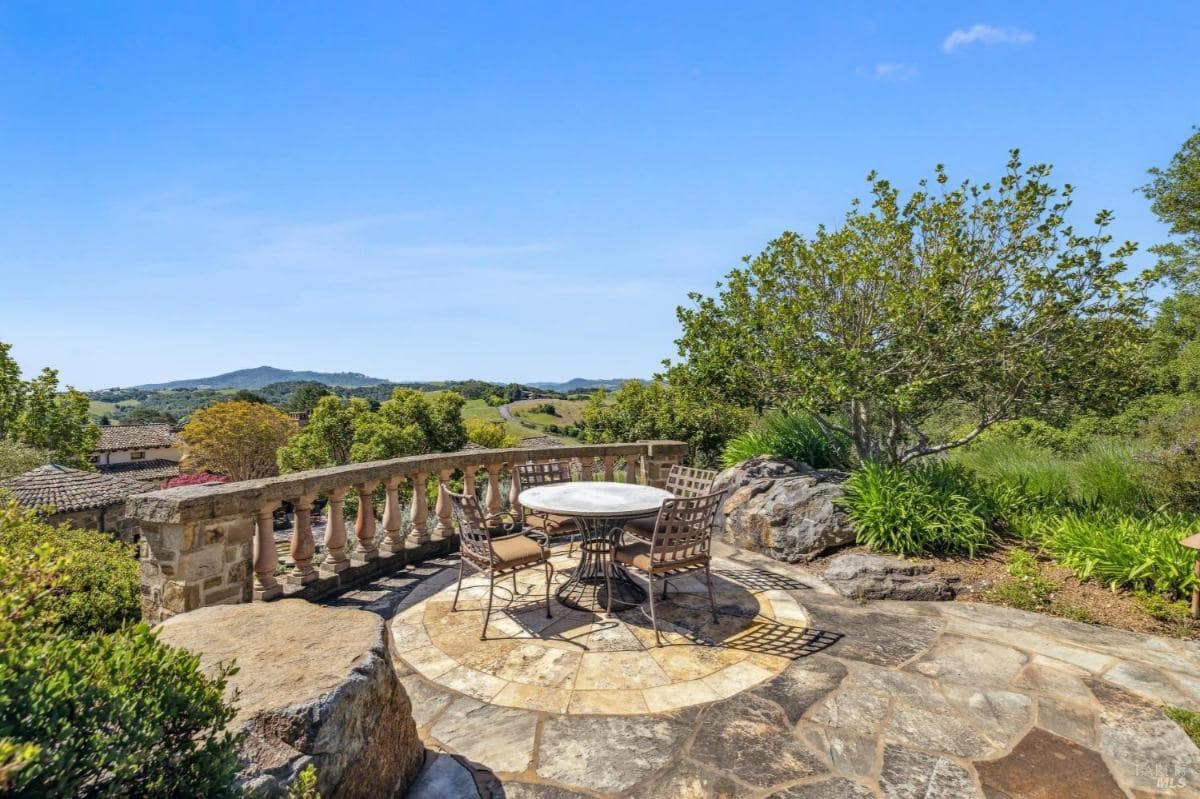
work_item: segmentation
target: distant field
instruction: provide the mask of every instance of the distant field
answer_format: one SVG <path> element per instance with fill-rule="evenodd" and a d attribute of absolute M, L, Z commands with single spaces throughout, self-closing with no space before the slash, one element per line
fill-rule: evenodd
<path fill-rule="evenodd" d="M 536 399 L 514 402 L 511 406 L 512 413 L 519 418 L 539 426 L 556 425 L 560 427 L 569 426 L 578 426 L 582 421 L 582 413 L 587 401 L 561 400 L 541 400 Z M 552 415 L 545 413 L 533 413 L 532 408 L 547 403 L 553 404 L 557 411 L 557 415 Z"/>
<path fill-rule="evenodd" d="M 535 436 L 549 436 L 570 444 L 576 440 L 559 434 L 548 433 L 546 428 L 551 424 L 559 427 L 578 426 L 582 420 L 582 408 L 587 403 L 583 401 L 561 400 L 524 400 L 511 403 L 512 420 L 503 419 L 498 408 L 487 405 L 486 400 L 468 400 L 463 409 L 463 419 L 477 418 L 489 421 L 503 422 L 507 431 L 518 438 L 527 438 Z M 557 416 L 544 413 L 534 413 L 528 409 L 549 402 L 554 404 L 558 412 Z"/>
<path fill-rule="evenodd" d="M 89 413 L 94 420 L 98 420 L 103 416 L 107 416 L 112 417 L 119 410 L 130 410 L 139 406 L 141 402 L 135 399 L 129 399 L 117 403 L 94 400 L 89 400 Z"/>

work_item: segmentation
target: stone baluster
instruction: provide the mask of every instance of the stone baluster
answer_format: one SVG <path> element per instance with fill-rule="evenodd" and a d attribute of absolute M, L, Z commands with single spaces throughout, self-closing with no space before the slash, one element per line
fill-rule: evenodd
<path fill-rule="evenodd" d="M 639 483 L 637 472 L 641 454 L 630 454 L 626 456 L 626 473 L 625 482 L 630 483 Z"/>
<path fill-rule="evenodd" d="M 282 595 L 282 588 L 274 575 L 278 562 L 273 530 L 273 518 L 276 504 L 261 505 L 257 514 L 253 565 L 255 574 L 254 598 L 258 600 L 268 600 Z"/>
<path fill-rule="evenodd" d="M 454 534 L 454 528 L 451 516 L 451 501 L 447 493 L 449 489 L 449 484 L 452 474 L 452 470 L 441 470 L 438 476 L 438 490 L 435 508 L 437 519 L 435 531 L 438 538 L 444 539 Z"/>
<path fill-rule="evenodd" d="M 608 482 L 613 482 L 615 479 L 615 458 L 611 455 L 606 455 L 604 458 L 604 480 Z"/>
<path fill-rule="evenodd" d="M 522 489 L 518 479 L 516 467 L 518 463 L 514 462 L 508 464 L 509 478 L 510 482 L 509 491 L 509 510 L 516 518 L 520 518 L 521 514 L 519 498 Z"/>
<path fill-rule="evenodd" d="M 468 466 L 464 468 L 464 494 L 471 497 L 477 497 L 476 472 L 477 466 Z"/>
<path fill-rule="evenodd" d="M 498 463 L 492 463 L 486 465 L 488 473 L 488 483 L 485 495 L 485 500 L 486 510 L 488 514 L 494 514 L 499 513 L 502 509 L 502 504 L 500 482 L 500 472 L 503 464 Z"/>
<path fill-rule="evenodd" d="M 593 459 L 589 456 L 582 456 L 579 458 L 580 466 L 580 481 L 592 481 L 594 476 L 593 471 Z"/>
<path fill-rule="evenodd" d="M 376 521 L 372 495 L 375 485 L 363 483 L 356 486 L 359 502 L 355 525 L 355 533 L 357 541 L 355 556 L 360 561 L 369 561 L 378 557 L 378 546 L 375 541 L 376 529 Z"/>
<path fill-rule="evenodd" d="M 312 531 L 311 515 L 312 495 L 303 495 L 294 500 L 294 526 L 290 549 L 290 553 L 295 567 L 286 579 L 289 585 L 306 585 L 318 579 L 318 574 L 313 562 L 315 551 L 315 543 Z"/>
<path fill-rule="evenodd" d="M 346 488 L 335 488 L 327 493 L 325 545 L 326 555 L 321 567 L 322 571 L 331 574 L 336 574 L 351 566 L 346 553 L 347 539 L 343 507 L 343 502 L 346 492 Z"/>
<path fill-rule="evenodd" d="M 430 540 L 430 534 L 427 528 L 428 512 L 426 492 L 428 474 L 418 473 L 412 477 L 413 489 L 413 495 L 411 509 L 411 515 L 412 529 L 409 535 L 412 542 L 418 545 L 426 543 Z"/>
<path fill-rule="evenodd" d="M 402 516 L 399 504 L 399 484 L 403 478 L 398 476 L 388 478 L 385 482 L 385 504 L 383 516 L 383 525 L 385 533 L 385 540 L 380 547 L 382 554 L 393 555 L 404 552 L 405 546 L 402 530 Z"/>

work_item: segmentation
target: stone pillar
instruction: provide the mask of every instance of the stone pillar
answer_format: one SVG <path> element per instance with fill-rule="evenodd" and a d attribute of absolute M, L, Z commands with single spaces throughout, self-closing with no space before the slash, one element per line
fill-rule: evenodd
<path fill-rule="evenodd" d="M 386 497 L 383 518 L 383 525 L 386 537 L 380 548 L 381 553 L 392 555 L 402 553 L 405 547 L 404 538 L 401 531 L 402 525 L 402 517 L 399 504 L 399 485 L 402 478 L 398 476 L 389 478 L 385 482 L 385 491 Z"/>
<path fill-rule="evenodd" d="M 254 560 L 255 583 L 254 600 L 269 600 L 282 596 L 282 587 L 274 576 L 278 563 L 278 558 L 273 535 L 273 516 L 276 504 L 268 504 L 260 507 L 257 515 L 255 539 Z"/>
<path fill-rule="evenodd" d="M 494 514 L 499 513 L 502 509 L 501 489 L 499 480 L 502 464 L 498 463 L 492 463 L 486 465 L 488 473 L 488 483 L 485 495 L 485 509 L 488 514 Z"/>
<path fill-rule="evenodd" d="M 427 528 L 428 511 L 426 494 L 427 474 L 419 473 L 412 478 L 413 486 L 413 494 L 411 510 L 412 529 L 409 536 L 413 543 L 418 545 L 428 542 L 430 538 L 430 534 Z"/>
<path fill-rule="evenodd" d="M 327 522 L 325 539 L 326 555 L 321 567 L 322 571 L 328 574 L 336 574 L 351 566 L 346 553 L 347 539 L 343 507 L 346 488 L 336 488 L 327 493 Z"/>
<path fill-rule="evenodd" d="M 625 483 L 639 483 L 637 475 L 637 471 L 641 455 L 639 454 L 630 454 L 625 457 L 626 464 L 625 469 Z"/>
<path fill-rule="evenodd" d="M 646 484 L 663 489 L 670 471 L 673 466 L 681 464 L 687 453 L 687 446 L 681 442 L 663 441 L 649 441 L 648 446 L 648 452 L 645 458 L 643 470 Z"/>
<path fill-rule="evenodd" d="M 613 482 L 615 479 L 615 458 L 611 455 L 606 455 L 604 458 L 604 480 L 608 482 Z"/>
<path fill-rule="evenodd" d="M 589 456 L 583 456 L 579 458 L 580 464 L 580 481 L 591 481 L 593 478 L 593 470 L 594 460 Z"/>
<path fill-rule="evenodd" d="M 139 546 L 141 594 L 143 619 L 152 623 L 208 605 L 250 602 L 253 596 L 253 565 L 255 537 L 255 516 L 244 516 L 202 522 L 172 523 L 141 522 L 138 527 L 141 538 Z"/>
<path fill-rule="evenodd" d="M 375 511 L 372 496 L 375 485 L 364 483 L 356 486 L 359 502 L 355 526 L 355 532 L 357 543 L 354 555 L 355 559 L 364 562 L 372 560 L 378 557 L 378 547 L 375 541 L 376 527 Z"/>
<path fill-rule="evenodd" d="M 294 565 L 294 571 L 286 577 L 289 585 L 305 585 L 318 579 L 318 574 L 313 562 L 315 547 L 311 523 L 311 512 L 312 496 L 305 495 L 296 499 L 294 505 L 294 529 L 291 543 L 290 552 Z"/>

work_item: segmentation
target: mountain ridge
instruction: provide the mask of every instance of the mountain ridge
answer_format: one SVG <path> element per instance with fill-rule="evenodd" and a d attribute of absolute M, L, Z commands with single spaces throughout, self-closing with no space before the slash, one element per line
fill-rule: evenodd
<path fill-rule="evenodd" d="M 326 372 L 280 369 L 269 365 L 238 370 L 207 377 L 137 385 L 131 387 L 146 390 L 160 390 L 180 388 L 241 389 L 258 389 L 274 383 L 310 381 L 332 386 L 347 387 L 363 387 L 393 382 L 382 378 L 376 378 L 355 372 Z"/>

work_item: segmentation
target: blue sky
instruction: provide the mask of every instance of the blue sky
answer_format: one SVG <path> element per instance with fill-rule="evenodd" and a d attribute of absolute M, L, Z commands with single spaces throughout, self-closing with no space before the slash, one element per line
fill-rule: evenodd
<path fill-rule="evenodd" d="M 1076 184 L 1081 223 L 1102 206 L 1116 211 L 1115 236 L 1148 245 L 1164 235 L 1136 189 L 1149 166 L 1165 162 L 1200 119 L 1200 5 L 1194 2 L 1122 3 L 734 3 L 182 3 L 6 3 L 0 6 L 0 333 L 27 372 L 53 364 L 67 382 L 89 388 L 199 376 L 264 364 L 297 369 L 352 370 L 394 379 L 468 378 L 529 380 L 648 375 L 673 351 L 674 309 L 786 228 L 804 232 L 839 219 L 871 168 L 907 187 L 944 161 L 954 177 L 991 178 L 1000 172 L 1010 146 L 1055 165 L 1058 180 Z"/>

